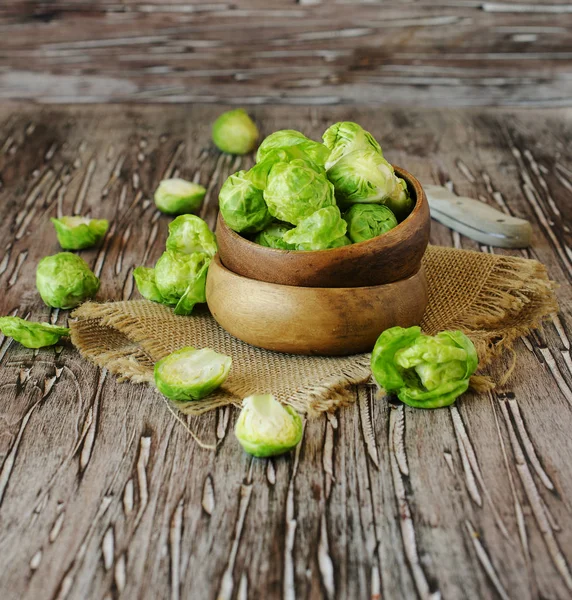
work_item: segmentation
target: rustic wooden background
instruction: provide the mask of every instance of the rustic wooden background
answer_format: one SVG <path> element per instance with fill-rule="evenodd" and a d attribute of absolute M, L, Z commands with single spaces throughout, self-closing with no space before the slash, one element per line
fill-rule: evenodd
<path fill-rule="evenodd" d="M 160 101 L 165 102 L 230 102 L 240 104 L 397 104 L 410 106 L 529 105 L 550 107 L 570 105 L 572 94 L 572 6 L 568 0 L 537 1 L 417 0 L 390 2 L 371 0 L 237 0 L 153 0 L 68 0 L 46 1 L 4 0 L 0 5 L 0 98 L 31 99 L 40 102 Z"/>
<path fill-rule="evenodd" d="M 493 395 L 466 393 L 455 407 L 434 411 L 416 410 L 375 399 L 373 387 L 356 389 L 354 405 L 323 418 L 307 421 L 303 442 L 295 455 L 268 460 L 252 459 L 242 452 L 231 432 L 238 412 L 230 407 L 188 421 L 205 441 L 219 441 L 216 453 L 201 450 L 168 412 L 157 394 L 145 386 L 122 383 L 82 359 L 70 345 L 33 351 L 0 337 L 0 596 L 2 600 L 142 598 L 146 599 L 371 598 L 566 599 L 572 594 L 572 530 L 570 520 L 572 489 L 572 450 L 571 273 L 572 111 L 568 109 L 534 110 L 423 110 L 340 107 L 258 107 L 252 111 L 264 134 L 289 126 L 316 137 L 332 122 L 352 117 L 380 138 L 387 156 L 425 181 L 440 182 L 533 223 L 534 243 L 530 250 L 510 252 L 540 260 L 560 286 L 561 311 L 543 329 L 517 343 L 517 368 L 509 383 Z M 110 219 L 113 224 L 102 248 L 80 252 L 102 279 L 100 301 L 135 297 L 131 272 L 135 265 L 154 263 L 163 248 L 169 219 L 155 210 L 150 196 L 162 177 L 177 173 L 208 186 L 203 216 L 213 225 L 219 185 L 231 171 L 250 164 L 252 159 L 220 155 L 210 142 L 209 125 L 224 107 L 24 107 L 18 104 L 0 107 L 0 312 L 66 324 L 68 313 L 44 307 L 33 285 L 38 259 L 59 250 L 48 216 L 77 212 Z M 433 222 L 432 243 L 493 252 L 508 252 L 478 245 Z"/>

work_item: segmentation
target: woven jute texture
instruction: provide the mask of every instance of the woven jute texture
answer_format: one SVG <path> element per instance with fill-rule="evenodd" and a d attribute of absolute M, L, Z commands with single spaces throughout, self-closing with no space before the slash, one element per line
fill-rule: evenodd
<path fill-rule="evenodd" d="M 258 349 L 236 339 L 219 327 L 205 307 L 199 307 L 191 317 L 175 316 L 170 308 L 144 300 L 98 304 L 86 302 L 72 314 L 78 319 L 71 326 L 71 340 L 84 356 L 122 379 L 137 382 L 153 382 L 153 363 L 183 346 L 207 347 L 231 356 L 233 364 L 230 376 L 221 388 L 204 400 L 182 406 L 183 413 L 198 414 L 232 402 L 237 404 L 248 394 L 269 392 L 301 412 L 314 413 L 330 410 L 350 401 L 354 396 L 347 393 L 349 384 L 365 382 L 370 379 L 369 353 L 347 357 L 314 357 L 283 354 Z M 433 334 L 444 329 L 460 329 L 473 340 L 479 356 L 479 368 L 484 367 L 519 337 L 538 327 L 544 318 L 557 309 L 553 283 L 548 278 L 544 266 L 533 260 L 431 246 L 424 256 L 429 292 L 429 303 L 421 326 L 426 333 Z"/>

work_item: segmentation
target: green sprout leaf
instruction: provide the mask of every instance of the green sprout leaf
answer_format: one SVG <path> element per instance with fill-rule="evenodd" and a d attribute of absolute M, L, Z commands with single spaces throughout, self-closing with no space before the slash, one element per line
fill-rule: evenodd
<path fill-rule="evenodd" d="M 164 304 L 165 302 L 157 287 L 155 277 L 155 269 L 142 266 L 140 266 L 134 269 L 133 274 L 137 288 L 141 295 L 145 298 L 151 301 Z"/>
<path fill-rule="evenodd" d="M 402 328 L 394 327 L 385 331 L 379 336 L 373 351 L 371 361 L 373 375 L 380 386 L 389 393 L 396 393 L 401 401 L 411 406 L 422 408 L 437 408 L 452 404 L 458 396 L 468 389 L 470 376 L 477 370 L 478 358 L 474 345 L 466 335 L 459 331 L 445 331 L 433 336 L 423 335 L 419 327 Z"/>
<path fill-rule="evenodd" d="M 169 225 L 169 235 L 166 244 L 166 249 L 185 254 L 192 254 L 196 252 L 204 253 L 213 256 L 217 251 L 217 245 L 215 235 L 211 231 L 205 221 L 195 215 L 181 215 L 173 220 Z"/>
<path fill-rule="evenodd" d="M 331 206 L 317 210 L 311 215 L 300 222 L 297 227 L 284 234 L 284 242 L 296 245 L 297 249 L 302 250 L 323 250 L 331 247 L 334 242 L 345 235 L 347 227 L 346 222 L 342 219 L 340 211 L 337 206 Z"/>
<path fill-rule="evenodd" d="M 355 150 L 370 149 L 382 155 L 382 151 L 380 146 L 373 136 L 356 123 L 352 122 L 340 122 L 331 126 L 324 132 L 323 137 L 324 145 L 330 150 L 330 154 L 325 164 L 326 169 L 329 169 L 344 156 Z"/>
<path fill-rule="evenodd" d="M 219 197 L 220 211 L 228 227 L 237 232 L 248 233 L 255 233 L 261 231 L 272 221 L 272 217 L 265 202 L 262 191 L 255 186 L 246 175 L 246 171 L 239 171 L 227 179 L 221 189 Z"/>
<path fill-rule="evenodd" d="M 77 216 L 64 216 L 58 219 L 51 217 L 51 221 L 54 225 L 58 241 L 62 248 L 68 250 L 77 250 L 89 248 L 100 243 L 109 229 L 109 221 L 102 219 L 93 219 Z"/>
<path fill-rule="evenodd" d="M 231 358 L 207 348 L 198 350 L 192 347 L 185 347 L 167 356 L 156 363 L 154 370 L 155 383 L 159 391 L 168 398 L 176 402 L 185 402 L 199 400 L 208 395 L 222 384 L 228 376 L 232 363 Z"/>
<path fill-rule="evenodd" d="M 212 132 L 212 137 L 215 144 L 221 151 L 231 154 L 243 155 L 252 151 L 256 145 L 259 135 L 258 129 L 255 124 L 246 112 L 242 109 L 236 109 L 224 113 L 217 118 L 213 125 Z"/>
<path fill-rule="evenodd" d="M 0 330 L 5 336 L 10 337 L 27 348 L 39 348 L 51 346 L 57 344 L 63 336 L 69 336 L 70 329 L 46 323 L 32 322 L 16 317 L 10 317 L 0 317 Z"/>
<path fill-rule="evenodd" d="M 391 210 L 385 206 L 374 204 L 354 204 L 344 215 L 344 219 L 348 226 L 348 235 L 353 242 L 356 243 L 368 240 L 383 234 L 397 226 L 398 222 Z"/>
<path fill-rule="evenodd" d="M 301 418 L 292 407 L 284 405 L 277 401 L 272 394 L 262 394 L 246 397 L 242 403 L 242 408 L 235 427 L 235 434 L 240 444 L 246 452 L 256 457 L 270 457 L 285 453 L 296 447 L 302 438 L 303 430 L 303 424 Z"/>
<path fill-rule="evenodd" d="M 155 192 L 154 199 L 156 207 L 165 214 L 180 215 L 190 213 L 196 211 L 201 205 L 206 194 L 206 189 L 202 186 L 198 184 L 190 182 L 180 178 L 172 178 L 161 181 Z"/>
<path fill-rule="evenodd" d="M 306 165 L 301 161 L 295 160 L 290 163 L 278 163 L 271 170 L 268 177 L 267 186 L 263 193 L 270 214 L 277 219 L 296 225 L 319 209 L 335 205 L 334 189 L 331 183 L 325 177 Z"/>
<path fill-rule="evenodd" d="M 203 262 L 199 269 L 191 274 L 191 278 L 185 292 L 177 304 L 174 311 L 176 315 L 190 315 L 194 307 L 197 303 L 206 303 L 206 281 L 208 270 L 211 260 L 208 256 L 203 255 Z"/>
<path fill-rule="evenodd" d="M 56 308 L 69 309 L 77 306 L 87 299 L 94 297 L 100 287 L 100 282 L 83 259 L 75 254 L 64 252 L 43 258 L 38 264 L 36 272 L 36 286 L 44 302 L 49 306 Z"/>

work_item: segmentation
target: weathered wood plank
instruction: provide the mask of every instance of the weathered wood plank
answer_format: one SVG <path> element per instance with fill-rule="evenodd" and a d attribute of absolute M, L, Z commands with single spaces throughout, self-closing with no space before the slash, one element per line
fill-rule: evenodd
<path fill-rule="evenodd" d="M 568 106 L 572 91 L 568 68 L 572 57 L 572 20 L 568 2 L 484 3 L 458 0 L 385 3 L 369 2 L 295 2 L 291 0 L 271 4 L 258 0 L 237 3 L 217 2 L 120 2 L 101 0 L 90 2 L 6 3 L 0 10 L 0 99 L 29 98 L 39 102 L 156 101 L 173 103 L 190 102 L 228 102 L 242 104 L 393 104 L 413 106 L 518 105 L 545 106 Z"/>
<path fill-rule="evenodd" d="M 569 144 L 572 126 L 570 111 L 421 110 L 326 107 L 258 107 L 252 111 L 264 134 L 289 126 L 317 137 L 330 122 L 351 117 L 380 138 L 387 156 L 425 181 L 446 183 L 460 193 L 478 198 L 533 223 L 534 245 L 527 252 L 484 248 L 434 222 L 432 243 L 536 257 L 546 264 L 551 276 L 560 282 L 561 311 L 543 330 L 517 343 L 517 369 L 507 385 L 492 395 L 466 394 L 455 408 L 429 412 L 394 406 L 365 386 L 356 392 L 356 403 L 328 418 L 308 421 L 298 455 L 267 461 L 253 460 L 242 454 L 231 433 L 237 412 L 229 408 L 190 421 L 202 439 L 220 442 L 216 454 L 201 450 L 169 413 L 157 393 L 141 386 L 122 384 L 80 359 L 71 346 L 32 352 L 0 337 L 0 587 L 6 600 L 39 598 L 247 598 L 399 598 L 403 597 L 486 598 L 568 598 L 571 590 L 572 534 L 569 523 L 571 489 L 572 365 L 570 361 L 572 162 Z M 0 112 L 0 314 L 14 313 L 66 323 L 67 311 L 49 311 L 40 301 L 33 284 L 36 261 L 58 249 L 48 217 L 74 211 L 112 219 L 113 226 L 102 248 L 81 253 L 102 277 L 101 300 L 133 297 L 132 267 L 152 263 L 160 256 L 169 220 L 153 210 L 152 191 L 163 176 L 177 173 L 206 185 L 210 189 L 202 213 L 213 224 L 218 190 L 226 175 L 253 160 L 221 156 L 210 143 L 209 126 L 222 107 L 45 107 L 3 105 Z M 499 373 L 508 367 L 509 358 L 495 367 Z"/>

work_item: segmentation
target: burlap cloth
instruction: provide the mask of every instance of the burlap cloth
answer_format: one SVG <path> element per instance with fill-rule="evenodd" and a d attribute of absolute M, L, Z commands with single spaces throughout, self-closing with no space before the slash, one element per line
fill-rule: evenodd
<path fill-rule="evenodd" d="M 218 326 L 205 307 L 200 307 L 191 317 L 175 316 L 170 308 L 144 300 L 98 304 L 86 302 L 72 314 L 78 320 L 71 323 L 71 339 L 83 356 L 125 380 L 153 382 L 153 364 L 162 357 L 184 346 L 207 347 L 231 356 L 233 360 L 231 373 L 224 386 L 204 400 L 190 403 L 181 408 L 188 414 L 199 414 L 225 404 L 236 403 L 249 394 L 269 392 L 301 412 L 314 413 L 334 409 L 354 397 L 346 392 L 350 384 L 365 382 L 370 379 L 369 354 L 330 358 L 289 355 L 261 350 L 237 340 Z M 471 338 L 477 349 L 481 369 L 519 337 L 526 334 L 557 308 L 553 282 L 549 281 L 544 266 L 533 260 L 431 246 L 424 256 L 429 292 L 429 302 L 421 327 L 429 335 L 445 329 L 460 329 Z"/>

